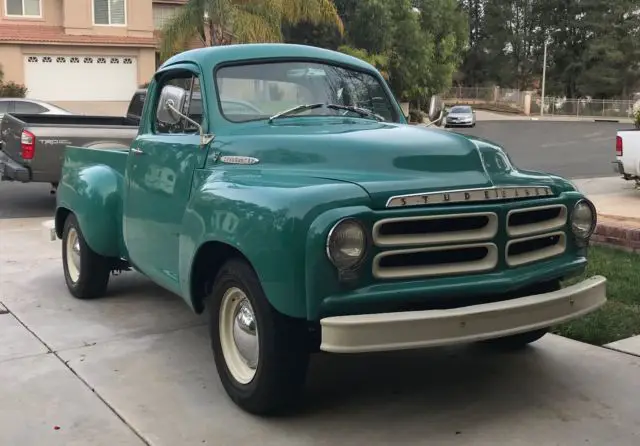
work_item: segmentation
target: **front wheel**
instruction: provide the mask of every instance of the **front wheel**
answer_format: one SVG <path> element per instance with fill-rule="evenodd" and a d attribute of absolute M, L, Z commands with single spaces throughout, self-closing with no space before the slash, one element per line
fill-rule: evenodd
<path fill-rule="evenodd" d="M 62 239 L 62 258 L 65 281 L 68 288 L 72 295 L 79 299 L 89 299 L 102 296 L 106 290 L 111 270 L 109 259 L 94 252 L 87 244 L 75 215 L 70 213 L 65 222 Z"/>
<path fill-rule="evenodd" d="M 217 370 L 225 391 L 236 404 L 247 412 L 259 415 L 271 415 L 291 409 L 298 401 L 303 389 L 309 360 L 308 329 L 305 321 L 285 316 L 273 308 L 265 296 L 256 273 L 248 263 L 234 259 L 224 265 L 218 275 L 207 303 L 210 320 L 210 336 Z"/>

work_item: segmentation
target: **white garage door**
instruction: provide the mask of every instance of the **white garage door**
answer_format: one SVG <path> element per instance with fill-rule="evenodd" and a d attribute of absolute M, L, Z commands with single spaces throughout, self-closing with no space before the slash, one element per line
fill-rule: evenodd
<path fill-rule="evenodd" d="M 47 101 L 129 101 L 137 87 L 137 59 L 132 57 L 90 56 L 31 55 L 25 57 L 25 84 L 28 89 L 27 97 Z"/>

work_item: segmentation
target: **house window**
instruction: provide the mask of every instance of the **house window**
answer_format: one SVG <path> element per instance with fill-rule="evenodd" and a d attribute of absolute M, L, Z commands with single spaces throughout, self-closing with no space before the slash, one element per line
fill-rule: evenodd
<path fill-rule="evenodd" d="M 158 30 L 162 29 L 167 22 L 168 22 L 175 16 L 179 9 L 180 8 L 172 5 L 161 5 L 153 4 L 153 11 L 154 29 Z"/>
<path fill-rule="evenodd" d="M 97 25 L 126 25 L 126 0 L 93 0 L 94 24 Z"/>
<path fill-rule="evenodd" d="M 41 17 L 41 0 L 6 0 L 6 16 Z"/>

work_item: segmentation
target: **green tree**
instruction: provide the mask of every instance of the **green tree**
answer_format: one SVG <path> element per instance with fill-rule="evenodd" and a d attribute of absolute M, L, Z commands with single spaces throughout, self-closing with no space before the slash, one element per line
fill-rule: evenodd
<path fill-rule="evenodd" d="M 341 52 L 365 61 L 375 67 L 385 79 L 389 79 L 388 69 L 389 59 L 386 54 L 370 54 L 367 50 L 353 47 L 347 45 L 343 45 L 337 49 Z"/>
<path fill-rule="evenodd" d="M 281 42 L 283 38 L 283 25 L 304 22 L 317 23 L 334 23 L 342 34 L 343 25 L 335 6 L 331 0 L 189 0 L 178 13 L 162 30 L 161 51 L 161 58 L 165 59 L 171 55 L 188 47 L 189 43 L 198 37 L 203 45 L 212 46 L 226 43 L 232 41 L 238 43 L 271 42 Z"/>
<path fill-rule="evenodd" d="M 458 0 L 413 0 L 414 6 L 420 11 L 418 18 L 425 40 L 433 43 L 434 47 L 433 57 L 430 66 L 427 94 L 441 92 L 451 86 L 453 76 L 462 62 L 469 43 L 468 34 L 469 25 L 465 14 Z"/>

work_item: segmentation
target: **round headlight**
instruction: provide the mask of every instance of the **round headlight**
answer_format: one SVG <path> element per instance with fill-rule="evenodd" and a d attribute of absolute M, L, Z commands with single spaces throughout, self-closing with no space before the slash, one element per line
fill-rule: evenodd
<path fill-rule="evenodd" d="M 571 217 L 571 225 L 574 235 L 578 238 L 584 240 L 588 239 L 593 233 L 596 227 L 597 217 L 595 208 L 590 201 L 583 199 L 575 204 Z"/>
<path fill-rule="evenodd" d="M 365 230 L 361 224 L 357 221 L 352 219 L 344 219 L 339 222 L 333 227 L 329 233 L 327 241 L 327 255 L 334 265 L 339 269 L 346 269 L 354 267 L 361 261 L 364 256 L 366 248 L 366 235 Z"/>

